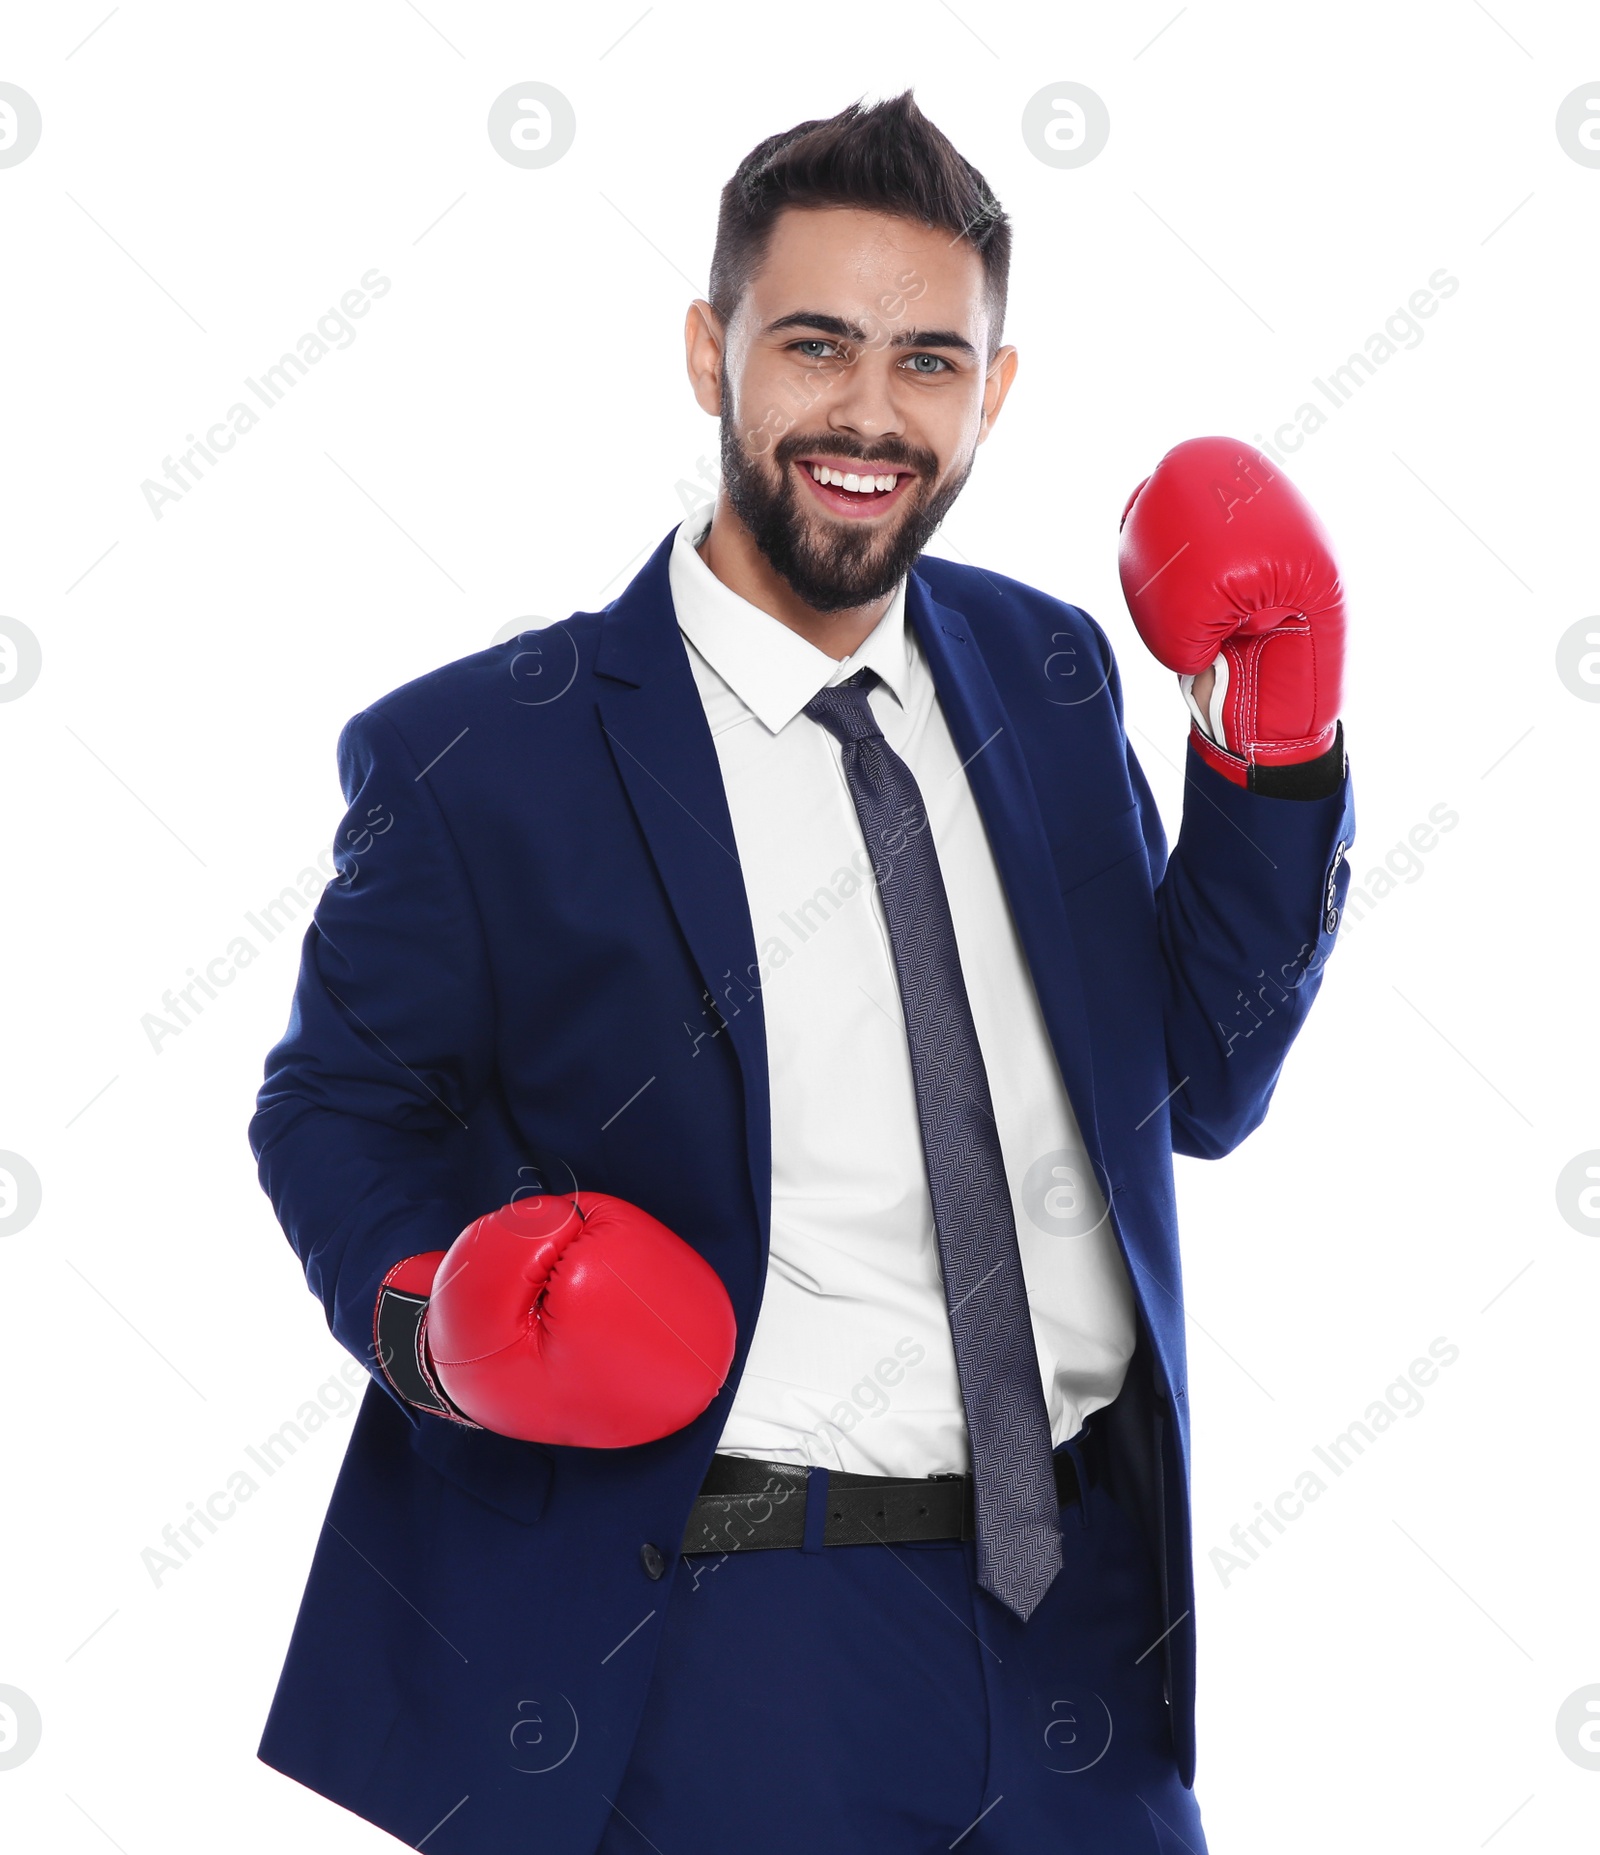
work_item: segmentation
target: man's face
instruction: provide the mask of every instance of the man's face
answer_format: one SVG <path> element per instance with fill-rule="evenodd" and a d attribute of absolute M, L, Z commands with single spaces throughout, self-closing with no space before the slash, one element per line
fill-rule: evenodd
<path fill-rule="evenodd" d="M 788 209 L 776 220 L 765 260 L 724 333 L 720 365 L 721 463 L 727 499 L 767 560 L 806 604 L 823 613 L 859 607 L 888 594 L 920 554 L 961 489 L 1015 370 L 1015 350 L 1003 349 L 988 363 L 989 320 L 981 259 L 965 239 L 886 215 L 845 208 Z"/>

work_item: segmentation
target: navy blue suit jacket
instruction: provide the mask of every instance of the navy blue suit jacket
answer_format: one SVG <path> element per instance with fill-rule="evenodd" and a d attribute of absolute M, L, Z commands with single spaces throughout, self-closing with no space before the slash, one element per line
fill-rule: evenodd
<path fill-rule="evenodd" d="M 448 665 L 388 695 L 348 723 L 338 749 L 347 813 L 330 882 L 307 933 L 289 1030 L 271 1053 L 250 1136 L 264 1184 L 337 1338 L 373 1372 L 340 1473 L 261 1748 L 266 1762 L 411 1842 L 453 1811 L 429 1851 L 593 1850 L 629 1754 L 666 1605 L 644 1545 L 672 1560 L 739 1383 L 764 1290 L 770 1197 L 770 1105 L 756 951 L 720 769 L 669 595 L 670 533 L 614 603 Z M 1172 851 L 1124 729 L 1119 682 L 1106 636 L 1083 611 L 1003 576 L 925 557 L 909 579 L 906 605 L 979 806 L 1079 1125 L 1103 1183 L 1138 1301 L 1139 1346 L 1125 1392 L 1108 1410 L 1125 1488 L 1163 1569 L 1168 1693 L 1179 1769 L 1192 1778 L 1194 1654 L 1184 1319 L 1171 1155 L 1222 1156 L 1259 1124 L 1334 939 L 1354 821 L 1348 782 L 1327 799 L 1275 798 L 1232 786 L 1189 751 L 1182 828 Z M 374 1300 L 397 1259 L 446 1246 L 472 1218 L 524 1191 L 576 1186 L 637 1202 L 703 1253 L 728 1287 L 739 1343 L 727 1384 L 698 1421 L 657 1443 L 618 1451 L 539 1446 L 449 1424 L 396 1399 L 371 1360 Z"/>

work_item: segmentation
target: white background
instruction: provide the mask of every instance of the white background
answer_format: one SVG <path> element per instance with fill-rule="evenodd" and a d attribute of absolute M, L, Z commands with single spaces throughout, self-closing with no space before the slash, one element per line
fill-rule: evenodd
<path fill-rule="evenodd" d="M 19 1851 L 377 1849 L 396 1845 L 253 1758 L 349 1422 L 336 1418 L 158 1588 L 140 1559 L 344 1362 L 255 1181 L 244 1133 L 264 1055 L 286 1019 L 299 933 L 283 936 L 157 1055 L 140 1022 L 327 846 L 342 809 L 332 751 L 344 718 L 387 689 L 524 621 L 603 605 L 673 522 L 717 436 L 683 378 L 682 313 L 705 283 L 719 186 L 767 133 L 904 87 L 988 178 L 1016 226 L 1009 327 L 1023 360 L 1007 409 L 935 551 L 995 568 L 1086 606 L 1118 646 L 1135 743 L 1175 830 L 1186 712 L 1128 622 L 1115 577 L 1116 522 L 1129 488 L 1184 436 L 1270 433 L 1441 266 L 1461 287 L 1295 457 L 1291 472 L 1337 538 L 1350 596 L 1348 739 L 1359 807 L 1358 882 L 1440 804 L 1460 820 L 1347 934 L 1263 1128 L 1224 1162 L 1178 1162 L 1191 1324 L 1201 1679 L 1199 1791 L 1214 1852 L 1592 1849 L 1600 1782 L 1557 1745 L 1557 1709 L 1600 1675 L 1594 1580 L 1594 1299 L 1600 1244 L 1558 1213 L 1560 1169 L 1596 1146 L 1593 783 L 1600 710 L 1557 679 L 1556 642 L 1600 605 L 1594 551 L 1598 169 L 1557 143 L 1557 105 L 1600 74 L 1600 19 L 1579 4 L 989 6 L 576 8 L 284 1 L 268 6 L 35 6 L 8 18 L 0 75 L 38 101 L 45 133 L 31 158 L 0 173 L 2 610 L 40 638 L 43 675 L 0 714 L 5 926 L 0 1144 L 38 1169 L 44 1208 L 0 1245 L 7 1383 L 2 1684 L 31 1695 L 45 1722 L 40 1750 L 0 1776 L 0 1826 Z M 275 411 L 158 521 L 140 489 L 373 266 L 393 287 Z M 1428 1394 L 1249 1567 L 1224 1581 L 1208 1559 L 1440 1335 L 1461 1351 Z M 531 172 L 500 159 L 484 127 L 492 100 L 531 79 L 571 98 L 579 129 L 564 160 Z M 1109 146 L 1081 169 L 1047 167 L 1023 143 L 1021 111 L 1042 84 L 1088 84 L 1111 111 Z"/>

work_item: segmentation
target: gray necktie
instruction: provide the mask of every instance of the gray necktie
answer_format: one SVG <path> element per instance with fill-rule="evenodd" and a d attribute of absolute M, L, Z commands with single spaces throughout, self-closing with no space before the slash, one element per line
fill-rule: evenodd
<path fill-rule="evenodd" d="M 843 769 L 874 867 L 899 981 L 933 1210 L 974 1473 L 978 1582 L 1025 1620 L 1041 1600 L 1063 1562 L 1051 1440 L 1005 1169 L 935 845 L 916 779 L 882 736 L 867 699 L 877 673 L 865 670 L 816 694 L 804 711 L 840 741 Z"/>

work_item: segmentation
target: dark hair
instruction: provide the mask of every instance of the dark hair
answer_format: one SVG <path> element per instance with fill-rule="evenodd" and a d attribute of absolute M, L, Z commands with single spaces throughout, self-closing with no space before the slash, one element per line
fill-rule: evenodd
<path fill-rule="evenodd" d="M 918 108 L 910 90 L 875 105 L 851 104 L 834 117 L 804 122 L 762 141 L 746 156 L 722 191 L 708 299 L 726 324 L 762 263 L 776 218 L 786 208 L 847 206 L 897 216 L 965 238 L 983 260 L 990 317 L 990 358 L 999 344 L 1006 304 L 1011 242 L 1010 223 L 984 178 Z"/>

